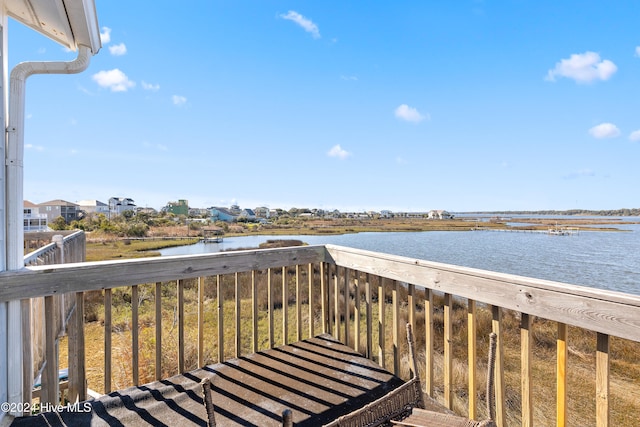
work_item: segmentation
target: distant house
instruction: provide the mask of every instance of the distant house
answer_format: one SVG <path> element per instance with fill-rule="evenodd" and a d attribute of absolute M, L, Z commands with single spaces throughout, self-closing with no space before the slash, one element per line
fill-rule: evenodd
<path fill-rule="evenodd" d="M 188 216 L 189 212 L 188 200 L 181 199 L 176 202 L 168 202 L 166 207 L 166 211 L 173 214 L 177 215 L 181 215 Z"/>
<path fill-rule="evenodd" d="M 244 209 L 239 213 L 238 217 L 249 221 L 252 221 L 256 219 L 256 215 L 254 211 L 250 209 Z"/>
<path fill-rule="evenodd" d="M 46 215 L 47 220 L 50 224 L 58 217 L 62 216 L 67 224 L 75 220 L 80 219 L 78 215 L 81 211 L 78 205 L 74 203 L 58 199 L 42 203 L 37 205 L 40 214 Z"/>
<path fill-rule="evenodd" d="M 88 213 L 103 214 L 108 215 L 109 211 L 109 207 L 106 203 L 95 200 L 84 200 L 76 202 L 80 210 L 86 212 L 84 213 Z"/>
<path fill-rule="evenodd" d="M 229 209 L 220 207 L 212 207 L 210 209 L 211 221 L 215 221 L 234 222 L 237 220 L 238 216 L 230 211 Z"/>
<path fill-rule="evenodd" d="M 128 210 L 135 212 L 136 206 L 133 200 L 129 198 L 117 197 L 111 197 L 109 200 L 109 217 L 114 217 L 119 215 Z"/>
<path fill-rule="evenodd" d="M 25 232 L 40 231 L 48 231 L 48 223 L 46 214 L 39 214 L 39 206 L 29 201 L 25 200 L 23 203 L 23 208 L 24 218 L 23 229 Z"/>
<path fill-rule="evenodd" d="M 256 216 L 260 218 L 269 218 L 270 216 L 270 212 L 269 208 L 265 207 L 256 207 L 254 210 Z"/>
<path fill-rule="evenodd" d="M 449 219 L 453 218 L 453 215 L 444 210 L 430 210 L 428 214 L 428 219 Z"/>
<path fill-rule="evenodd" d="M 388 210 L 381 210 L 380 213 L 380 217 L 383 218 L 389 218 L 393 217 L 393 215 L 392 211 Z"/>
<path fill-rule="evenodd" d="M 136 213 L 142 213 L 150 215 L 154 215 L 158 213 L 157 210 L 151 207 L 138 207 L 135 209 Z"/>
<path fill-rule="evenodd" d="M 205 216 L 209 215 L 210 211 L 209 209 L 203 208 L 189 208 L 188 212 L 188 216 L 191 217 Z"/>

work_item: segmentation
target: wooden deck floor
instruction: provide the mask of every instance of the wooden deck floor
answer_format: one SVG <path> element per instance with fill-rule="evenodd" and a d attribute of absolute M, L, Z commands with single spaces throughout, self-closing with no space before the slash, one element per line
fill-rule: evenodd
<path fill-rule="evenodd" d="M 37 416 L 14 420 L 13 426 L 79 426 L 94 425 L 127 426 L 131 425 L 206 426 L 206 416 L 199 382 L 206 377 L 212 377 L 213 396 L 217 424 L 223 426 L 281 426 L 281 412 L 287 408 L 292 410 L 294 423 L 298 426 L 319 426 L 375 400 L 404 382 L 326 334 L 314 338 L 209 366 L 164 380 L 111 393 L 91 402 L 90 412 L 67 411 L 44 413 Z"/>

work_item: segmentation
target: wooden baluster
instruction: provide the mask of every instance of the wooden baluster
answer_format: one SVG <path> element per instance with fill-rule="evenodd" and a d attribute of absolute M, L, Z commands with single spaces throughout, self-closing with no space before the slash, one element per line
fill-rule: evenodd
<path fill-rule="evenodd" d="M 566 427 L 567 400 L 567 392 L 566 388 L 567 382 L 566 370 L 567 364 L 567 325 L 563 323 L 558 323 L 557 340 L 557 384 L 556 423 L 557 427 Z"/>
<path fill-rule="evenodd" d="M 378 276 L 378 309 L 379 313 L 378 320 L 378 352 L 379 364 L 381 367 L 386 369 L 386 343 L 385 339 L 386 335 L 386 326 L 385 305 L 386 307 L 385 299 L 384 278 Z"/>
<path fill-rule="evenodd" d="M 453 362 L 452 345 L 453 340 L 452 333 L 452 323 L 453 301 L 451 294 L 444 294 L 444 335 L 443 339 L 444 351 L 443 367 L 444 371 L 444 403 L 447 408 L 452 409 L 453 407 L 453 371 L 452 366 Z"/>
<path fill-rule="evenodd" d="M 253 335 L 252 341 L 253 349 L 252 349 L 254 353 L 258 352 L 259 348 L 258 341 L 258 299 L 256 277 L 256 271 L 252 269 L 251 276 L 251 281 L 252 303 L 252 318 L 253 324 L 252 337 Z"/>
<path fill-rule="evenodd" d="M 504 356 L 502 329 L 502 311 L 500 307 L 496 306 L 492 306 L 492 330 L 497 336 L 497 340 L 495 364 L 496 379 L 495 382 L 496 406 L 496 423 L 498 427 L 504 427 L 506 424 L 506 408 L 504 396 L 505 396 L 504 369 L 503 354 Z"/>
<path fill-rule="evenodd" d="M 373 360 L 372 345 L 372 336 L 373 332 L 372 325 L 372 292 L 370 280 L 370 274 L 366 273 L 365 279 L 365 283 L 366 319 L 366 334 L 367 338 L 366 343 L 366 357 Z"/>
<path fill-rule="evenodd" d="M 322 313 L 321 317 L 322 327 L 322 333 L 327 333 L 331 330 L 328 326 L 329 317 L 328 312 L 328 296 L 327 281 L 325 276 L 327 272 L 326 263 L 322 262 L 319 265 L 320 269 L 320 273 L 321 301 L 321 309 Z"/>
<path fill-rule="evenodd" d="M 349 290 L 351 270 L 348 268 L 344 268 L 344 281 L 343 285 L 344 301 L 344 319 L 345 335 L 344 344 L 349 347 L 350 343 L 350 294 Z"/>
<path fill-rule="evenodd" d="M 296 265 L 295 277 L 296 293 L 296 333 L 297 341 L 302 341 L 302 318 L 301 295 L 300 270 L 300 266 Z"/>
<path fill-rule="evenodd" d="M 131 295 L 132 319 L 131 331 L 132 337 L 132 375 L 133 385 L 136 386 L 139 384 L 139 324 L 138 308 L 139 294 L 138 285 L 133 285 Z"/>
<path fill-rule="evenodd" d="M 415 284 L 408 284 L 407 289 L 408 297 L 407 295 L 408 319 L 408 323 L 411 325 L 412 331 L 415 331 Z"/>
<path fill-rule="evenodd" d="M 400 367 L 399 340 L 399 282 L 393 279 L 392 284 L 392 324 L 393 354 L 394 373 L 397 377 L 399 375 Z"/>
<path fill-rule="evenodd" d="M 468 302 L 467 314 L 468 332 L 467 340 L 468 352 L 468 385 L 469 403 L 468 408 L 469 414 L 469 418 L 474 419 L 477 417 L 477 372 L 476 368 L 477 354 L 476 342 L 477 338 L 476 305 L 475 300 L 469 299 Z"/>
<path fill-rule="evenodd" d="M 87 396 L 86 384 L 85 338 L 84 340 L 84 292 L 75 292 L 75 305 L 69 325 L 68 352 L 69 380 L 69 402 L 73 403 L 86 400 Z"/>
<path fill-rule="evenodd" d="M 185 359 L 185 340 L 184 335 L 185 331 L 184 320 L 184 284 L 183 280 L 177 280 L 177 312 L 178 334 L 178 367 L 179 373 L 185 372 L 185 365 L 184 367 Z"/>
<path fill-rule="evenodd" d="M 339 286 L 339 267 L 335 265 L 334 276 L 334 327 L 335 331 L 334 334 L 335 338 L 339 341 L 341 341 L 340 320 L 339 298 L 340 294 L 338 286 Z"/>
<path fill-rule="evenodd" d="M 434 343 L 434 330 L 433 307 L 433 291 L 430 289 L 425 289 L 425 335 L 426 333 L 425 342 L 425 389 L 429 396 L 434 397 L 434 359 L 433 355 Z"/>
<path fill-rule="evenodd" d="M 525 313 L 521 313 L 521 384 L 522 408 L 521 423 L 523 427 L 529 427 L 533 426 L 533 410 L 531 377 L 532 369 L 532 333 L 531 329 L 532 325 L 532 317 Z"/>
<path fill-rule="evenodd" d="M 197 347 L 198 367 L 204 367 L 204 299 L 205 277 L 198 277 L 198 320 L 197 318 L 198 325 L 198 338 Z"/>
<path fill-rule="evenodd" d="M 155 334 L 156 338 L 155 343 L 155 379 L 160 380 L 162 376 L 162 303 L 162 283 L 158 281 L 155 285 Z"/>
<path fill-rule="evenodd" d="M 111 289 L 104 289 L 104 332 L 105 336 L 104 369 L 105 374 L 104 381 L 104 393 L 107 394 L 111 392 L 111 386 L 112 366 L 111 362 L 112 350 L 112 337 L 111 333 L 112 329 L 112 293 Z"/>
<path fill-rule="evenodd" d="M 596 427 L 609 427 L 609 368 L 609 335 L 601 333 L 597 333 L 596 371 Z"/>
<path fill-rule="evenodd" d="M 57 405 L 60 403 L 59 390 L 58 365 L 58 356 L 56 339 L 57 333 L 54 302 L 55 296 L 45 296 L 45 363 L 44 370 L 42 374 L 42 402 Z"/>
<path fill-rule="evenodd" d="M 241 345 L 241 301 L 240 288 L 239 273 L 236 271 L 234 279 L 235 277 L 235 357 L 238 358 L 242 354 Z"/>
<path fill-rule="evenodd" d="M 268 270 L 267 282 L 268 294 L 268 331 L 269 337 L 268 344 L 269 348 L 273 348 L 274 344 L 274 299 L 272 281 L 272 272 L 270 267 Z"/>
<path fill-rule="evenodd" d="M 312 263 L 308 263 L 308 293 L 309 321 L 309 338 L 315 336 L 315 322 L 314 299 L 314 268 Z"/>
<path fill-rule="evenodd" d="M 360 352 L 360 337 L 361 333 L 360 328 L 360 311 L 360 299 L 359 276 L 359 272 L 356 270 L 354 270 L 354 340 L 353 338 L 354 344 L 353 348 L 356 352 Z"/>
<path fill-rule="evenodd" d="M 286 267 L 282 266 L 282 276 L 281 283 L 282 287 L 281 291 L 282 295 L 282 344 L 284 345 L 288 344 L 288 295 L 288 291 L 287 274 Z"/>
<path fill-rule="evenodd" d="M 217 333 L 218 349 L 218 362 L 220 363 L 225 360 L 224 351 L 224 301 L 222 287 L 222 277 L 219 275 L 216 276 L 217 300 L 217 315 L 218 329 Z"/>

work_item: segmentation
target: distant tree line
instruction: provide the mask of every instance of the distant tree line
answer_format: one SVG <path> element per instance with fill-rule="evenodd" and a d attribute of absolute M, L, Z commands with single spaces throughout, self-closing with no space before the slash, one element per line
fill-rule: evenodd
<path fill-rule="evenodd" d="M 640 208 L 621 208 L 623 209 L 607 210 L 585 210 L 581 209 L 561 210 L 549 210 L 527 211 L 497 211 L 475 212 L 469 212 L 467 213 L 490 214 L 506 214 L 529 215 L 565 215 L 588 216 L 640 216 Z"/>

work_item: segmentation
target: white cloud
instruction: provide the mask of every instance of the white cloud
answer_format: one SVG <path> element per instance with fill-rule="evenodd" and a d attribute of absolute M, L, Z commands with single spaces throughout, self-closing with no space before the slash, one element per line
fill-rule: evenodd
<path fill-rule="evenodd" d="M 358 81 L 358 77 L 356 76 L 352 76 L 342 75 L 339 77 L 343 80 L 352 81 Z"/>
<path fill-rule="evenodd" d="M 417 123 L 429 118 L 428 114 L 424 115 L 419 112 L 416 108 L 410 107 L 406 104 L 402 104 L 395 109 L 395 116 L 400 119 L 411 122 Z"/>
<path fill-rule="evenodd" d="M 635 56 L 640 57 L 640 46 L 637 46 L 635 49 Z"/>
<path fill-rule="evenodd" d="M 120 43 L 120 44 L 112 46 L 109 46 L 109 50 L 111 54 L 112 55 L 117 56 L 121 56 L 126 54 L 127 50 L 126 46 L 124 43 Z"/>
<path fill-rule="evenodd" d="M 563 59 L 555 65 L 554 69 L 548 71 L 545 81 L 555 81 L 557 77 L 564 77 L 572 79 L 579 83 L 589 83 L 598 80 L 607 80 L 617 71 L 617 67 L 611 60 L 601 60 L 600 55 L 594 52 L 586 52 L 582 54 L 573 54 L 567 59 Z"/>
<path fill-rule="evenodd" d="M 564 176 L 565 179 L 576 179 L 582 177 L 584 177 L 595 176 L 595 172 L 593 170 L 589 169 L 580 169 L 582 170 L 573 171 L 569 173 Z"/>
<path fill-rule="evenodd" d="M 109 88 L 113 92 L 126 92 L 130 88 L 135 87 L 135 82 L 130 81 L 126 75 L 120 69 L 115 69 L 107 71 L 101 71 L 93 75 L 92 78 L 100 87 Z"/>
<path fill-rule="evenodd" d="M 352 154 L 347 151 L 341 148 L 339 144 L 332 147 L 327 154 L 331 157 L 336 157 L 343 160 L 350 156 Z"/>
<path fill-rule="evenodd" d="M 172 101 L 174 105 L 179 106 L 186 104 L 187 100 L 187 98 L 183 96 L 175 95 L 172 96 Z"/>
<path fill-rule="evenodd" d="M 307 32 L 311 34 L 313 38 L 317 39 L 321 37 L 318 26 L 310 20 L 306 18 L 297 12 L 293 11 L 290 11 L 286 14 L 281 14 L 280 17 L 287 20 L 290 20 L 297 24 L 301 27 Z"/>
<path fill-rule="evenodd" d="M 632 141 L 636 142 L 640 141 L 640 130 L 635 130 L 637 131 L 633 131 L 629 136 L 629 139 Z"/>
<path fill-rule="evenodd" d="M 611 123 L 603 123 L 589 129 L 589 133 L 596 139 L 601 139 L 614 138 L 620 136 L 620 131 L 617 126 Z"/>
<path fill-rule="evenodd" d="M 101 42 L 104 44 L 106 44 L 110 42 L 111 38 L 110 39 L 111 30 L 110 28 L 105 26 L 106 27 L 102 27 L 102 31 L 100 33 Z"/>
<path fill-rule="evenodd" d="M 44 147 L 42 146 L 30 144 L 25 144 L 24 148 L 28 150 L 43 151 L 44 151 Z"/>
<path fill-rule="evenodd" d="M 162 144 L 156 144 L 154 145 L 144 140 L 143 145 L 145 148 L 154 149 L 155 149 L 159 151 L 168 151 L 168 147 L 166 145 Z"/>
<path fill-rule="evenodd" d="M 159 84 L 153 84 L 142 81 L 141 84 L 143 88 L 143 89 L 155 92 L 157 92 L 160 88 Z"/>

